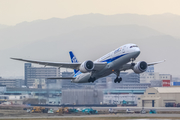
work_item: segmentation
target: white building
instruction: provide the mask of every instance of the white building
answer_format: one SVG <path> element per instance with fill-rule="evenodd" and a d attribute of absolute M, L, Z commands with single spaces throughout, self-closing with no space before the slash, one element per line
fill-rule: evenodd
<path fill-rule="evenodd" d="M 103 103 L 106 104 L 121 104 L 123 100 L 128 101 L 126 102 L 131 102 L 133 104 L 137 104 L 137 100 L 140 95 L 132 94 L 116 94 L 118 95 L 110 94 L 106 94 L 108 95 L 104 95 L 103 98 Z"/>
<path fill-rule="evenodd" d="M 46 87 L 46 83 L 45 79 L 35 79 L 35 82 L 33 84 L 33 88 L 40 88 L 45 89 Z"/>
<path fill-rule="evenodd" d="M 25 70 L 24 68 L 25 72 L 24 70 L 25 81 L 25 85 L 29 87 L 32 86 L 33 86 L 33 84 L 35 81 L 35 79 L 45 79 L 49 77 L 60 77 L 60 69 L 59 69 L 56 67 L 34 67 L 30 64 L 32 63 L 27 63 L 23 64 L 26 66 L 24 66 Z M 51 83 L 53 81 L 57 81 L 55 80 L 47 80 Z"/>
<path fill-rule="evenodd" d="M 23 104 L 23 101 L 26 99 L 32 97 L 29 95 L 0 95 L 0 101 L 7 101 L 9 105 L 10 104 Z M 5 102 L 5 104 L 6 104 L 6 103 Z"/>
<path fill-rule="evenodd" d="M 145 73 L 141 73 L 140 76 L 140 83 L 149 83 L 153 80 L 172 80 L 172 75 L 168 74 L 160 74 L 156 72 L 143 72 Z"/>
<path fill-rule="evenodd" d="M 11 79 L 1 78 L 0 76 L 0 85 L 6 85 L 6 87 L 16 88 L 20 88 L 23 84 L 24 86 L 24 80 L 20 79 Z"/>

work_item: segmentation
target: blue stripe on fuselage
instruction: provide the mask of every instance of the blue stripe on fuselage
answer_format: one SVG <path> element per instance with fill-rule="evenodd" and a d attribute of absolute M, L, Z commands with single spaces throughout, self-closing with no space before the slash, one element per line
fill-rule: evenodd
<path fill-rule="evenodd" d="M 72 77 L 76 77 L 82 73 L 79 71 Z"/>
<path fill-rule="evenodd" d="M 101 62 L 107 62 L 108 63 L 112 62 L 117 59 L 127 54 L 128 53 L 124 54 L 108 59 Z"/>

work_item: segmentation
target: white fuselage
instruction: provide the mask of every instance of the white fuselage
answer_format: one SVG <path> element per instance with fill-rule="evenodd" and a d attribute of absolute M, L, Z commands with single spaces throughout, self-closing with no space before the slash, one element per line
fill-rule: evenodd
<path fill-rule="evenodd" d="M 80 71 L 73 76 L 77 78 L 72 81 L 72 82 L 79 83 L 86 83 L 90 77 L 92 77 L 96 78 L 96 81 L 99 78 L 107 76 L 115 72 L 116 70 L 120 70 L 123 65 L 131 61 L 131 59 L 136 59 L 140 53 L 140 49 L 138 48 L 136 44 L 127 44 L 118 48 L 113 51 L 112 51 L 100 58 L 95 61 L 94 62 L 94 63 L 99 62 L 107 62 L 107 64 L 102 70 L 93 72 L 93 75 L 92 72 L 85 73 L 81 73 Z"/>

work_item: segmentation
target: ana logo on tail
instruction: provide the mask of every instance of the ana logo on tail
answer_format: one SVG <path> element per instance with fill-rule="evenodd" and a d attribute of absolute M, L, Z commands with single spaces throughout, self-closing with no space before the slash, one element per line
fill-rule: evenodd
<path fill-rule="evenodd" d="M 75 56 L 72 58 L 72 63 L 77 63 L 78 62 Z"/>

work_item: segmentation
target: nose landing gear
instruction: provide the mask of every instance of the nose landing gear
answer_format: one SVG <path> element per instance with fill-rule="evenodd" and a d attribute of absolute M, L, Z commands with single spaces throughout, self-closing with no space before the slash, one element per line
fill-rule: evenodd
<path fill-rule="evenodd" d="M 131 58 L 130 61 L 133 63 L 135 60 L 135 58 Z"/>

